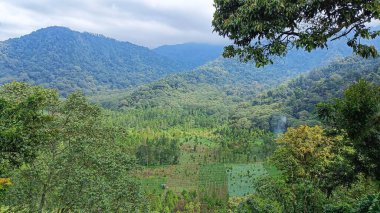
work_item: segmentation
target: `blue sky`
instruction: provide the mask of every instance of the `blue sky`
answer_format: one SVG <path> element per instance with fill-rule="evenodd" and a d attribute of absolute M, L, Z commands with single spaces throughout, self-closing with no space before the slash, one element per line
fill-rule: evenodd
<path fill-rule="evenodd" d="M 213 0 L 0 0 L 0 40 L 16 37 L 27 34 L 38 29 L 49 26 L 65 26 L 78 31 L 84 31 L 102 34 L 109 37 L 150 47 L 155 47 L 164 44 L 172 44 L 190 42 L 217 43 L 223 43 L 226 41 L 212 32 L 211 22 L 214 9 L 213 4 Z"/>

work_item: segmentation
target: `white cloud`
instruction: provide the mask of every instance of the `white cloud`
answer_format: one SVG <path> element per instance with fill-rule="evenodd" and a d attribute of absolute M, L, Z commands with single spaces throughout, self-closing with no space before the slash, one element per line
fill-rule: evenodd
<path fill-rule="evenodd" d="M 21 36 L 37 29 L 54 25 L 59 26 L 65 26 L 80 31 L 85 31 L 102 34 L 119 40 L 128 41 L 146 46 L 153 47 L 164 44 L 169 44 L 191 42 L 224 43 L 224 39 L 212 33 L 211 21 L 214 9 L 213 6 L 213 0 L 101 0 L 67 0 L 63 1 L 51 0 L 0 0 L 0 40 Z"/>
<path fill-rule="evenodd" d="M 369 24 L 367 25 L 373 27 L 380 26 L 380 20 L 374 20 Z"/>

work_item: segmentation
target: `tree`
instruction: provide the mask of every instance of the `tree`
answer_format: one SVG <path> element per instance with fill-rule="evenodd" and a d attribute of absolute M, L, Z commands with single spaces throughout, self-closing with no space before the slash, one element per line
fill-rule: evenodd
<path fill-rule="evenodd" d="M 175 139 L 170 139 L 166 137 L 160 137 L 152 141 L 147 139 L 142 145 L 138 146 L 135 154 L 139 164 L 144 166 L 157 165 L 174 165 L 179 163 L 180 150 L 178 141 Z"/>
<path fill-rule="evenodd" d="M 222 36 L 230 38 L 235 44 L 226 47 L 223 56 L 228 57 L 239 56 L 242 60 L 247 61 L 254 60 L 257 66 L 263 66 L 273 62 L 273 56 L 285 56 L 291 48 L 303 49 L 309 52 L 317 48 L 327 48 L 328 42 L 343 38 L 347 38 L 347 45 L 351 47 L 356 54 L 367 58 L 371 56 L 378 56 L 378 52 L 374 46 L 363 44 L 361 39 L 374 39 L 380 35 L 380 31 L 373 31 L 366 24 L 376 19 L 380 19 L 380 4 L 379 0 L 341 0 L 337 1 L 329 0 L 248 0 L 244 1 L 240 0 L 214 0 L 216 9 L 213 21 L 214 30 Z"/>
<path fill-rule="evenodd" d="M 282 210 L 281 212 L 352 212 L 343 210 L 351 210 L 355 207 L 350 203 L 356 202 L 358 198 L 372 194 L 378 191 L 377 184 L 370 181 L 363 176 L 359 176 L 358 181 L 353 181 L 349 188 L 342 183 L 342 178 L 347 178 L 339 172 L 348 173 L 350 164 L 342 160 L 342 150 L 353 147 L 345 146 L 343 136 L 325 135 L 329 132 L 318 126 L 313 127 L 303 126 L 296 128 L 289 128 L 287 132 L 278 139 L 278 147 L 270 161 L 282 172 L 276 176 L 264 176 L 254 181 L 256 192 L 255 196 L 251 198 L 251 208 L 258 208 L 263 200 L 267 203 L 278 203 Z M 370 202 L 363 204 L 368 206 L 371 205 L 375 206 L 376 198 L 370 197 Z"/>
<path fill-rule="evenodd" d="M 328 127 L 334 131 L 345 134 L 347 143 L 351 143 L 354 149 L 353 155 L 349 158 L 357 173 L 362 172 L 375 178 L 380 180 L 380 87 L 361 79 L 360 81 L 346 89 L 343 97 L 329 104 L 322 104 L 318 105 L 318 113 Z"/>
<path fill-rule="evenodd" d="M 49 123 L 43 122 L 45 128 L 44 143 L 38 144 L 34 160 L 23 164 L 19 169 L 15 169 L 11 174 L 12 186 L 7 189 L 1 204 L 8 206 L 12 212 L 26 211 L 33 212 L 130 212 L 140 208 L 143 202 L 140 185 L 131 174 L 137 166 L 134 157 L 127 154 L 127 147 L 116 142 L 113 130 L 103 127 L 101 121 L 102 112 L 100 108 L 89 103 L 81 93 L 73 93 L 66 100 L 60 101 L 42 114 L 50 116 Z M 21 107 L 28 109 L 28 104 Z M 42 92 L 47 89 L 39 88 Z"/>
<path fill-rule="evenodd" d="M 349 155 L 353 150 L 352 146 L 346 145 L 343 140 L 343 137 L 339 135 L 335 136 L 326 135 L 327 132 L 320 126 L 311 127 L 305 126 L 301 126 L 297 128 L 289 128 L 287 132 L 278 140 L 278 148 L 270 159 L 283 174 L 286 178 L 288 183 L 310 182 L 314 187 L 320 190 L 328 196 L 331 196 L 332 191 L 339 186 L 346 186 L 349 181 L 351 183 L 355 181 L 352 165 L 346 160 L 345 156 Z"/>
<path fill-rule="evenodd" d="M 275 166 L 283 172 L 289 182 L 295 183 L 300 179 L 306 179 L 317 182 L 322 182 L 321 178 L 329 164 L 332 162 L 335 156 L 332 152 L 333 145 L 335 141 L 340 141 L 339 137 L 336 138 L 324 136 L 324 130 L 318 126 L 315 127 L 301 126 L 297 128 L 289 128 L 287 132 L 277 140 L 278 148 L 273 155 L 271 159 Z"/>
<path fill-rule="evenodd" d="M 35 159 L 40 145 L 46 142 L 48 135 L 47 125 L 51 122 L 51 116 L 46 112 L 58 102 L 58 95 L 57 91 L 29 85 L 24 83 L 13 82 L 9 84 L 3 85 L 0 89 L 0 176 L 5 175 L 4 173 L 20 166 L 24 163 L 30 163 Z"/>
<path fill-rule="evenodd" d="M 367 196 L 360 199 L 357 203 L 357 207 L 355 210 L 355 212 L 364 212 L 373 213 L 380 212 L 380 193 L 376 193 L 378 194 L 367 195 Z"/>

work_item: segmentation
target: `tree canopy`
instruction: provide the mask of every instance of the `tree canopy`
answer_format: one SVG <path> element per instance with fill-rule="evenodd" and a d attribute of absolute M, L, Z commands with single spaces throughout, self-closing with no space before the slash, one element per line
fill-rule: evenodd
<path fill-rule="evenodd" d="M 2 176 L 8 166 L 8 169 L 20 166 L 24 163 L 33 161 L 36 156 L 38 146 L 44 143 L 48 136 L 47 124 L 51 122 L 51 117 L 46 112 L 50 108 L 56 104 L 58 100 L 58 94 L 55 90 L 46 89 L 36 86 L 30 86 L 24 83 L 13 82 L 13 83 L 4 85 L 0 87 L 0 164 L 2 165 L 0 169 L 0 174 Z"/>
<path fill-rule="evenodd" d="M 319 116 L 333 129 L 344 132 L 347 136 L 348 142 L 352 143 L 354 148 L 357 150 L 352 160 L 357 170 L 378 179 L 380 178 L 380 158 L 379 154 L 380 144 L 379 136 L 380 132 L 380 127 L 379 123 L 380 119 L 380 87 L 363 80 L 361 80 L 347 89 L 344 94 L 343 98 L 335 100 L 335 102 L 331 104 L 319 104 L 318 109 Z"/>
<path fill-rule="evenodd" d="M 214 0 L 216 10 L 214 14 L 213 24 L 214 30 L 222 36 L 230 38 L 235 44 L 226 47 L 223 56 L 228 57 L 238 56 L 244 61 L 254 60 L 257 66 L 262 66 L 273 63 L 273 57 L 280 56 L 285 56 L 291 48 L 303 49 L 309 52 L 318 48 L 327 48 L 328 42 L 343 38 L 347 38 L 347 45 L 352 48 L 355 53 L 366 58 L 378 56 L 378 52 L 375 46 L 363 43 L 363 40 L 374 39 L 380 35 L 380 31 L 372 30 L 367 24 L 376 19 L 380 19 L 380 4 L 379 0 L 341 0 L 337 1 L 325 0 L 311 0 L 307 1 L 303 0 Z"/>
<path fill-rule="evenodd" d="M 82 93 L 77 92 L 70 95 L 64 100 L 59 100 L 57 91 L 27 84 L 14 82 L 0 87 L 0 177 L 10 177 L 8 178 L 0 178 L 0 212 L 2 205 L 8 206 L 10 212 L 67 212 L 131 212 L 141 207 L 143 203 L 142 196 L 142 190 L 137 180 L 131 175 L 136 169 L 135 157 L 126 153 L 126 145 L 117 143 L 115 136 L 115 129 L 106 127 L 101 123 L 102 109 L 88 102 Z"/>

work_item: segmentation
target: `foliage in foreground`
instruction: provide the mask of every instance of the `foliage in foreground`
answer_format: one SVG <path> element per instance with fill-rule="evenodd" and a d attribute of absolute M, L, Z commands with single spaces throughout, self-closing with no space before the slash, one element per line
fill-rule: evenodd
<path fill-rule="evenodd" d="M 244 61 L 254 60 L 257 66 L 262 66 L 273 63 L 273 57 L 278 57 L 285 56 L 289 50 L 293 48 L 302 49 L 309 52 L 318 48 L 327 48 L 328 42 L 346 38 L 348 46 L 352 48 L 355 53 L 366 58 L 378 56 L 378 52 L 375 46 L 364 43 L 363 40 L 368 39 L 374 39 L 380 35 L 380 31 L 373 31 L 367 24 L 374 20 L 380 20 L 380 12 L 379 1 L 375 0 L 358 0 L 354 1 L 350 0 L 332 1 L 311 0 L 307 1 L 301 0 L 252 0 L 248 1 L 234 0 L 215 0 L 215 10 L 213 22 L 214 30 L 222 36 L 227 37 L 233 41 L 235 45 L 231 45 L 225 48 L 224 56 L 229 57 L 240 56 Z"/>
<path fill-rule="evenodd" d="M 39 88 L 20 83 L 13 83 L 0 88 L 0 101 L 7 104 L 1 110 L 2 115 L 7 115 L 8 111 L 20 108 L 28 111 L 37 117 L 15 116 L 12 123 L 2 123 L 1 128 L 10 128 L 11 124 L 15 125 L 14 129 L 21 129 L 23 134 L 16 134 L 11 139 L 17 140 L 17 145 L 28 148 L 15 149 L 21 156 L 17 167 L 8 167 L 6 174 L 12 179 L 12 186 L 3 191 L 2 204 L 10 207 L 10 211 L 17 212 L 22 211 L 39 212 L 54 211 L 58 210 L 62 212 L 73 211 L 84 211 L 89 212 L 96 211 L 107 212 L 130 211 L 140 208 L 142 201 L 140 187 L 131 175 L 131 171 L 136 168 L 135 160 L 123 152 L 127 148 L 115 143 L 110 129 L 106 129 L 99 125 L 101 109 L 88 103 L 84 96 L 78 92 L 73 94 L 63 101 L 58 100 L 56 91 Z M 11 162 L 8 157 L 10 150 L 1 150 L 2 161 Z M 33 150 L 34 158 L 23 159 L 24 152 L 29 153 L 29 150 Z M 34 139 L 34 132 L 39 132 L 37 143 L 30 143 L 28 139 Z M 18 140 L 17 135 L 27 135 L 26 140 Z M 48 97 L 54 97 L 52 102 L 41 102 Z M 39 108 L 33 108 L 35 103 L 46 104 Z M 34 122 L 33 128 L 29 128 L 30 119 Z M 49 119 L 37 120 L 38 116 L 42 116 Z M 33 98 L 37 96 L 41 99 Z"/>
<path fill-rule="evenodd" d="M 360 81 L 347 89 L 341 99 L 337 99 L 332 105 L 325 104 L 320 106 L 319 113 L 324 118 L 328 125 L 326 130 L 319 126 L 313 127 L 303 126 L 288 129 L 286 133 L 278 139 L 278 147 L 271 158 L 271 162 L 283 173 L 280 177 L 265 177 L 255 182 L 258 192 L 241 203 L 241 207 L 248 211 L 258 212 L 262 211 L 285 212 L 378 212 L 380 204 L 379 195 L 380 188 L 378 181 L 377 169 L 380 161 L 376 160 L 379 152 L 377 124 L 379 112 L 379 87 L 365 81 Z M 272 211 L 273 206 L 263 206 L 262 201 L 266 203 L 278 204 L 279 207 Z M 261 211 L 254 210 L 261 208 Z"/>
<path fill-rule="evenodd" d="M 380 98 L 380 87 L 362 80 L 361 80 L 346 90 L 342 99 L 338 99 L 329 104 L 320 104 L 318 110 L 319 115 L 324 119 L 326 123 L 332 130 L 338 133 L 345 133 L 347 142 L 350 143 L 355 150 L 355 152 L 350 159 L 355 167 L 356 172 L 362 172 L 377 179 L 380 179 Z"/>

